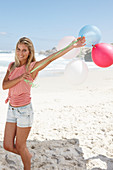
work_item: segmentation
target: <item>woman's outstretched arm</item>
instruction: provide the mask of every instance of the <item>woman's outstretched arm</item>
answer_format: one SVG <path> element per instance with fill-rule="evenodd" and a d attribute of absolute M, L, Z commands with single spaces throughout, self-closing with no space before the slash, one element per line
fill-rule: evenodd
<path fill-rule="evenodd" d="M 67 48 L 62 51 L 62 50 L 52 54 L 53 55 L 50 55 L 47 57 L 37 62 L 36 63 L 34 67 L 33 66 L 33 70 L 36 69 L 32 74 L 36 74 L 41 70 L 43 69 L 49 64 L 53 61 L 62 56 L 74 48 L 77 48 L 85 46 L 87 44 L 83 44 L 85 43 L 85 37 L 80 37 L 76 40 L 78 41 L 74 44 L 73 44 Z"/>

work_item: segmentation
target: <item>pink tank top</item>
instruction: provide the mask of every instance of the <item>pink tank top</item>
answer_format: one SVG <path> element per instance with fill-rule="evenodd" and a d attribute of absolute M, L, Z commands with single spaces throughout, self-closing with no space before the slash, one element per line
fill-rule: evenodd
<path fill-rule="evenodd" d="M 31 85 L 28 83 L 27 83 L 23 80 L 21 81 L 11 88 L 9 90 L 8 97 L 5 102 L 6 104 L 9 101 L 10 104 L 15 107 L 23 106 L 29 104 L 31 101 L 30 93 L 31 91 Z M 17 67 L 10 73 L 8 77 L 10 81 L 11 80 L 12 80 L 20 76 L 26 72 L 26 69 L 24 64 L 23 66 L 19 67 Z M 37 61 L 33 62 L 30 65 L 29 70 L 31 71 L 34 66 L 36 62 Z M 8 67 L 8 70 L 10 70 L 10 68 L 13 62 L 11 62 Z M 28 80 L 31 80 L 29 81 L 33 82 L 32 76 L 31 78 L 30 76 Z"/>

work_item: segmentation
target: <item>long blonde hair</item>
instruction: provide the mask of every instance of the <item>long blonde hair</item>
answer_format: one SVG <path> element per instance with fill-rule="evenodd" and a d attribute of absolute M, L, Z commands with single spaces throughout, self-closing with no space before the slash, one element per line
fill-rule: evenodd
<path fill-rule="evenodd" d="M 32 42 L 29 38 L 25 37 L 21 37 L 23 38 L 20 38 L 16 45 L 15 54 L 15 63 L 11 66 L 10 71 L 10 72 L 14 70 L 15 68 L 20 66 L 20 64 L 19 60 L 17 56 L 17 49 L 19 44 L 24 44 L 28 47 L 29 53 L 28 59 L 26 65 L 26 71 L 28 71 L 30 63 L 34 61 L 36 61 L 35 56 L 35 52 L 34 47 Z"/>

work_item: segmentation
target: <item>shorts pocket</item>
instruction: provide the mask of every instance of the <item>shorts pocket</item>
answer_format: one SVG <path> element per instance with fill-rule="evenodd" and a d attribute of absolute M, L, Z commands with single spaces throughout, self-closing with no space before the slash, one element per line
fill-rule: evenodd
<path fill-rule="evenodd" d="M 17 123 L 17 126 L 22 127 L 31 127 L 33 122 L 33 118 L 34 116 L 31 110 L 27 109 L 27 111 L 24 109 L 22 109 L 20 114 L 19 115 Z"/>

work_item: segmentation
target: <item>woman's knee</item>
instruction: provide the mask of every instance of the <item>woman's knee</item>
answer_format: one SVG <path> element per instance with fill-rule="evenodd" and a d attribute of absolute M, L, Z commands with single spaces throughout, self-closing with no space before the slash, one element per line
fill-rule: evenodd
<path fill-rule="evenodd" d="M 13 151 L 13 147 L 12 144 L 9 143 L 4 141 L 3 144 L 3 148 L 8 151 L 11 152 Z"/>
<path fill-rule="evenodd" d="M 26 147 L 26 143 L 23 143 L 16 141 L 16 148 L 19 153 L 23 151 Z"/>

